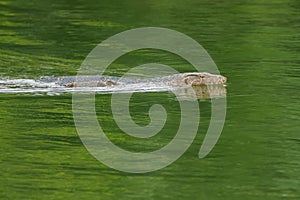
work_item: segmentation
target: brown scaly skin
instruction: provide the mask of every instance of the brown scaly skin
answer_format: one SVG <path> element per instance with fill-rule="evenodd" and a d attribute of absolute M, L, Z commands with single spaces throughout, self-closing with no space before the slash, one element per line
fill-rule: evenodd
<path fill-rule="evenodd" d="M 158 77 L 159 82 L 164 82 L 168 85 L 181 86 L 186 86 L 184 85 L 192 86 L 211 85 L 223 85 L 227 82 L 227 78 L 221 75 L 216 75 L 205 72 L 195 72 L 191 73 L 185 73 L 177 74 L 165 77 L 159 78 Z"/>
<path fill-rule="evenodd" d="M 208 73 L 204 72 L 202 73 L 187 73 L 184 78 L 184 82 L 188 85 L 194 86 L 205 85 L 221 85 L 226 83 L 227 82 L 227 78 L 223 76 L 219 75 L 215 75 Z"/>

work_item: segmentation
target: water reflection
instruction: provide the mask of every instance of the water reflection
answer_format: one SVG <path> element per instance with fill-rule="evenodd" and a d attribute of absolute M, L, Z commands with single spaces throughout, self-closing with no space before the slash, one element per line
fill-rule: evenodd
<path fill-rule="evenodd" d="M 226 97 L 226 95 L 227 91 L 225 86 L 223 85 L 203 85 L 199 86 L 194 86 L 191 88 L 178 88 L 175 90 L 172 91 L 175 92 L 180 96 L 185 99 L 191 99 L 195 94 L 197 98 L 198 99 L 203 100 L 217 98 L 222 98 Z"/>

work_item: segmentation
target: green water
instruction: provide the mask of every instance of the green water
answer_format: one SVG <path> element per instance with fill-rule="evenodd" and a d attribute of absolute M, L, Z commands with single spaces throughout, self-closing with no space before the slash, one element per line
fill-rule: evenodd
<path fill-rule="evenodd" d="M 210 100 L 200 101 L 201 117 L 200 127 L 195 141 L 180 159 L 169 166 L 160 170 L 144 174 L 131 174 L 114 170 L 100 163 L 86 150 L 77 134 L 72 115 L 72 95 L 0 94 L 0 199 L 206 199 L 254 199 L 300 199 L 300 193 L 299 79 L 300 61 L 300 14 L 300 1 L 293 0 L 257 1 L 199 1 L 193 0 L 183 1 L 90 1 L 16 1 L 0 1 L 0 75 L 16 78 L 35 78 L 45 75 L 75 75 L 83 59 L 96 45 L 110 36 L 129 29 L 147 26 L 170 28 L 186 34 L 202 44 L 216 62 L 221 73 L 228 77 L 227 96 L 227 117 L 221 137 L 212 152 L 205 159 L 198 159 L 198 153 L 210 119 Z M 168 111 L 168 120 L 164 129 L 160 134 L 146 141 L 134 139 L 124 136 L 113 121 L 109 105 L 111 94 L 97 95 L 96 106 L 99 122 L 112 140 L 123 148 L 133 151 L 152 151 L 163 146 L 171 140 L 178 125 L 180 114 L 175 96 L 168 92 L 154 93 L 138 93 L 133 96 L 132 115 L 136 123 L 143 126 L 149 123 L 148 109 L 154 103 L 161 103 Z M 165 63 L 182 72 L 191 71 L 191 67 L 182 60 L 164 52 L 142 50 L 120 58 L 110 67 L 109 74 L 121 75 L 134 66 L 150 62 Z"/>

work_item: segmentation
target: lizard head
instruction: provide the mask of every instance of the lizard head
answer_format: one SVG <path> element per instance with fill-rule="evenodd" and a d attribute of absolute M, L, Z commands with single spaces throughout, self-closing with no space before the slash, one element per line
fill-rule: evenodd
<path fill-rule="evenodd" d="M 207 85 L 220 84 L 224 84 L 227 82 L 227 78 L 221 75 L 216 75 L 204 72 L 195 72 L 193 73 L 185 73 L 184 76 L 184 82 L 188 85 L 194 86 L 201 85 Z"/>

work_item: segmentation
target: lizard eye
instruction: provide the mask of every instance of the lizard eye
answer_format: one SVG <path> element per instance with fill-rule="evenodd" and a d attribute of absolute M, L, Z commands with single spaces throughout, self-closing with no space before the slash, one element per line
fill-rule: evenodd
<path fill-rule="evenodd" d="M 207 77 L 203 74 L 198 74 L 198 77 L 203 78 Z"/>

